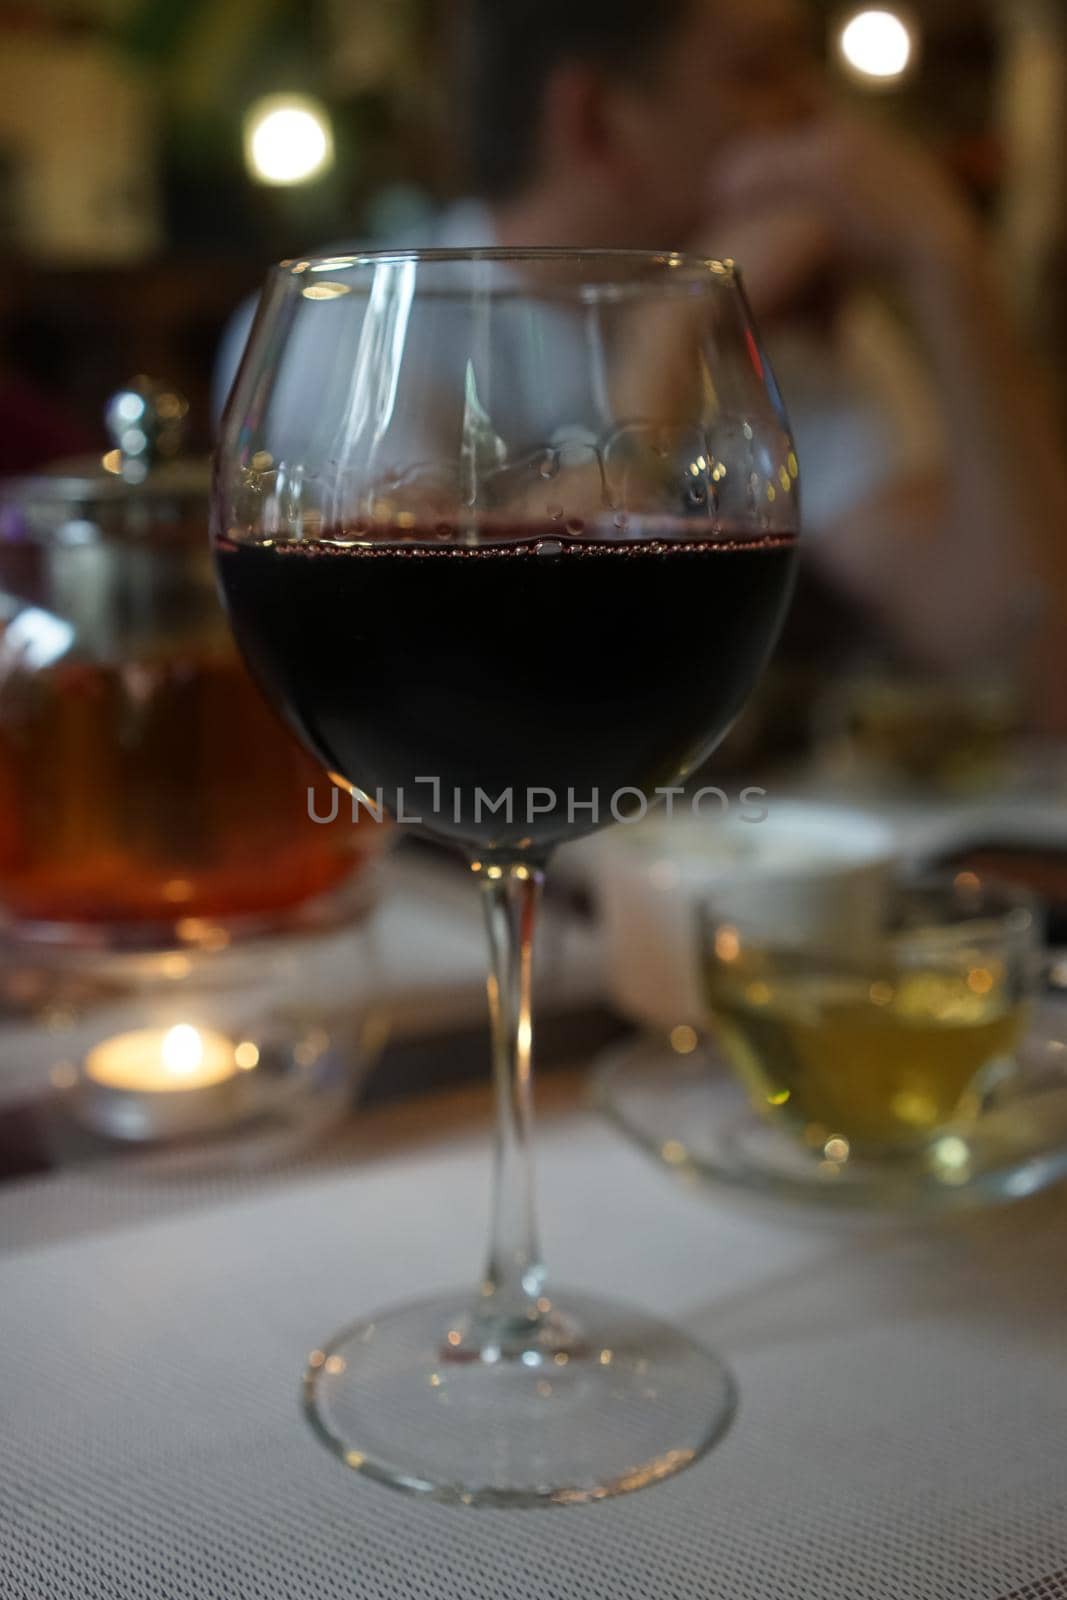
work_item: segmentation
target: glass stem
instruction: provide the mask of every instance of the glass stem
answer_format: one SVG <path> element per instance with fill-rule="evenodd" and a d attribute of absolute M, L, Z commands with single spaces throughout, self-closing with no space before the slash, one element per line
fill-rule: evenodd
<path fill-rule="evenodd" d="M 544 1311 L 543 1290 L 545 1274 L 537 1236 L 532 1149 L 532 1079 L 531 966 L 534 926 L 544 875 L 542 865 L 534 861 L 473 863 L 483 901 L 490 951 L 488 990 L 495 1086 L 496 1132 L 489 1250 L 482 1288 L 480 1317 L 498 1325 L 535 1323 Z"/>

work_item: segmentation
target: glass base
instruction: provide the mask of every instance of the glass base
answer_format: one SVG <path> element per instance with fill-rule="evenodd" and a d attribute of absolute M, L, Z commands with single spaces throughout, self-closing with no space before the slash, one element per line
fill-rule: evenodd
<path fill-rule="evenodd" d="M 733 1380 L 719 1359 L 669 1324 L 612 1301 L 566 1291 L 563 1313 L 552 1312 L 527 1325 L 497 1325 L 465 1315 L 463 1293 L 393 1309 L 346 1329 L 311 1357 L 304 1385 L 305 1410 L 317 1434 L 347 1465 L 392 1486 L 445 1502 L 499 1506 L 572 1505 L 630 1492 L 666 1478 L 697 1460 L 725 1432 L 737 1403 Z"/>

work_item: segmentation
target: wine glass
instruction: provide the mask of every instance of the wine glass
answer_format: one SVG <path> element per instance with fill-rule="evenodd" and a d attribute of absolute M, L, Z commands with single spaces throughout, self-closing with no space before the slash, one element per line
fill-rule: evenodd
<path fill-rule="evenodd" d="M 222 590 L 237 638 L 256 677 L 330 775 L 362 804 L 454 842 L 465 855 L 484 904 L 491 958 L 488 986 L 497 1104 L 491 1232 L 480 1288 L 372 1313 L 315 1351 L 305 1379 L 306 1411 L 319 1434 L 349 1465 L 386 1483 L 448 1501 L 502 1505 L 569 1504 L 606 1498 L 664 1478 L 700 1456 L 730 1421 L 734 1385 L 718 1357 L 655 1316 L 549 1280 L 537 1241 L 531 1160 L 531 946 L 539 892 L 551 847 L 614 821 L 627 824 L 658 798 L 683 805 L 683 784 L 739 713 L 774 643 L 792 587 L 797 526 L 796 462 L 783 409 L 732 264 L 644 251 L 397 251 L 291 262 L 273 269 L 223 420 L 212 527 Z"/>

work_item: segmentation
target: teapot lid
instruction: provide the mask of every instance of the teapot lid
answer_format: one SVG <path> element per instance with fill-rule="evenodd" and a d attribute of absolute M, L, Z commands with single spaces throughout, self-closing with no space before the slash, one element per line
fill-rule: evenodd
<path fill-rule="evenodd" d="M 207 461 L 181 456 L 189 407 L 186 399 L 170 384 L 139 375 L 110 397 L 105 410 L 105 424 L 113 446 L 101 456 L 79 457 L 58 462 L 38 473 L 8 480 L 0 486 L 0 497 L 10 502 L 60 502 L 85 505 L 140 497 L 203 498 L 208 490 L 209 474 Z"/>

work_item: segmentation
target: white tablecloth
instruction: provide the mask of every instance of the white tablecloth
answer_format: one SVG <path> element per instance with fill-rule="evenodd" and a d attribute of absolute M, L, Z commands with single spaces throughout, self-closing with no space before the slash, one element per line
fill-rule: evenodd
<path fill-rule="evenodd" d="M 347 1173 L 290 1178 L 272 1189 L 134 1222 L 109 1200 L 92 1229 L 93 1193 L 105 1194 L 107 1175 L 39 1181 L 0 1193 L 0 1589 L 3 1600 L 640 1600 L 1061 1600 L 1067 1595 L 1067 1195 L 1048 1195 L 996 1214 L 910 1230 L 884 1224 L 827 1224 L 798 1211 L 759 1211 L 681 1186 L 584 1113 L 550 1116 L 539 1143 L 544 1232 L 555 1278 L 658 1306 L 727 1353 L 741 1385 L 741 1410 L 727 1438 L 703 1461 L 665 1484 L 597 1506 L 534 1512 L 474 1511 L 419 1502 L 348 1472 L 313 1439 L 297 1408 L 303 1357 L 335 1327 L 376 1306 L 473 1279 L 479 1267 L 488 1155 L 484 1140 L 462 1131 L 441 1144 L 372 1156 Z M 56 1240 L 55 1208 L 78 1205 L 79 1238 Z"/>

